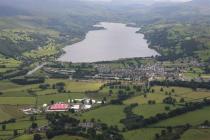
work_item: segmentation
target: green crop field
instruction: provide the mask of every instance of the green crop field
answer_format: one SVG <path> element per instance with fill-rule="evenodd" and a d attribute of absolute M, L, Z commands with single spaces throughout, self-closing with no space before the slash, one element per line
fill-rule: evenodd
<path fill-rule="evenodd" d="M 152 125 L 155 126 L 173 126 L 182 125 L 188 123 L 192 125 L 197 125 L 202 123 L 206 120 L 209 120 L 210 122 L 210 107 L 205 107 L 202 109 L 191 112 L 175 117 L 162 121 L 159 122 L 159 123 Z"/>
<path fill-rule="evenodd" d="M 155 128 L 146 128 L 142 129 L 139 129 L 131 131 L 130 131 L 123 133 L 123 135 L 125 139 L 126 140 L 154 140 L 155 136 L 156 133 L 160 133 L 161 129 L 157 128 L 153 129 Z"/>
<path fill-rule="evenodd" d="M 82 113 L 81 120 L 85 119 L 87 120 L 91 120 L 93 117 L 96 121 L 99 120 L 100 120 L 105 123 L 111 126 L 112 125 L 116 125 L 121 128 L 122 128 L 123 125 L 120 122 L 121 119 L 125 118 L 125 115 L 123 111 L 124 107 L 123 105 L 109 105 L 107 106 L 101 107 L 97 109 L 89 111 L 83 114 Z"/>
<path fill-rule="evenodd" d="M 181 140 L 209 140 L 210 138 L 210 129 L 191 129 L 186 132 L 181 136 Z"/>

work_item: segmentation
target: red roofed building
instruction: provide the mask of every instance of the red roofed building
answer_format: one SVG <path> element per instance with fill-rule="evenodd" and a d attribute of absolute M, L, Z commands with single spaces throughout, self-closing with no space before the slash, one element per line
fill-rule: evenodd
<path fill-rule="evenodd" d="M 57 112 L 55 111 L 60 112 L 68 111 L 70 109 L 70 105 L 65 103 L 56 103 L 54 104 L 49 106 L 47 110 L 49 112 Z"/>

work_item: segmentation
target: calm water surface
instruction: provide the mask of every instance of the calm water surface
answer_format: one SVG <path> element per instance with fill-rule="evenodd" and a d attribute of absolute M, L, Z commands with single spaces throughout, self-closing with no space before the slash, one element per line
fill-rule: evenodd
<path fill-rule="evenodd" d="M 103 22 L 95 26 L 106 28 L 103 30 L 96 30 L 88 32 L 85 39 L 82 41 L 69 46 L 65 46 L 64 50 L 66 53 L 59 58 L 59 61 L 70 62 L 90 62 L 105 61 L 116 60 L 122 58 L 144 57 L 159 55 L 158 54 L 157 52 L 153 50 L 148 48 L 148 46 L 147 42 L 144 38 L 144 34 L 138 34 L 135 32 L 139 30 L 139 28 L 129 27 L 128 28 L 125 24 L 117 23 L 113 23 Z"/>

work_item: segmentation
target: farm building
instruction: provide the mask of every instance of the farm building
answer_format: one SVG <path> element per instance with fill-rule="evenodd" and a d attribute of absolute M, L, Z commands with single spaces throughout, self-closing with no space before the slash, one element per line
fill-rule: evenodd
<path fill-rule="evenodd" d="M 63 112 L 67 111 L 71 108 L 70 105 L 71 104 L 61 103 L 55 103 L 55 104 L 48 106 L 47 110 L 45 111 L 50 112 Z"/>

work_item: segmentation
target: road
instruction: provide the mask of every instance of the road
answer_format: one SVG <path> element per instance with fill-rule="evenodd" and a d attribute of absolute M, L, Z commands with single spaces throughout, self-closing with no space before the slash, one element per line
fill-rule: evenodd
<path fill-rule="evenodd" d="M 27 76 L 31 75 L 36 72 L 36 71 L 40 69 L 48 63 L 45 63 L 47 62 L 43 63 L 39 65 L 32 70 L 30 71 L 26 74 Z"/>

